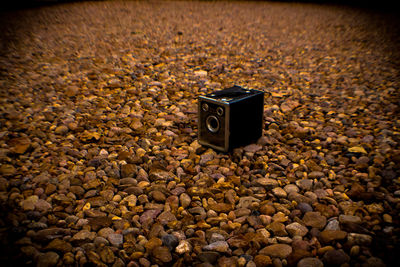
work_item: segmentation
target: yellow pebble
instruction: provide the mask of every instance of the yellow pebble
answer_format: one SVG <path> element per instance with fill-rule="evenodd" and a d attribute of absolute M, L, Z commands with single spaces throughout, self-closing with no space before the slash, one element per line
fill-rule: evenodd
<path fill-rule="evenodd" d="M 91 208 L 91 204 L 89 202 L 87 203 L 86 203 L 82 209 L 83 210 L 89 210 Z"/>

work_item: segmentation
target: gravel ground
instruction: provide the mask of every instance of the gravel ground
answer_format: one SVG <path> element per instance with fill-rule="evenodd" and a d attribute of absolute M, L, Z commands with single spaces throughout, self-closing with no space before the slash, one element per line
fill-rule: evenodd
<path fill-rule="evenodd" d="M 400 165 L 399 74 L 399 25 L 392 15 L 352 8 L 285 3 L 195 2 L 96 2 L 58 5 L 22 11 L 10 11 L 1 15 L 0 98 L 0 219 L 1 265 L 76 266 L 252 266 L 394 266 L 399 260 Z M 258 142 L 223 154 L 200 146 L 197 141 L 197 95 L 235 85 L 266 91 L 263 136 Z"/>

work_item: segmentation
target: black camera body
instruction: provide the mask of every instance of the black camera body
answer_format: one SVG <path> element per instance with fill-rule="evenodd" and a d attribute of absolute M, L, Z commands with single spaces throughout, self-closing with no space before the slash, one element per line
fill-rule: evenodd
<path fill-rule="evenodd" d="M 264 92 L 252 89 L 246 89 L 239 86 L 233 86 L 233 87 L 213 92 L 203 96 L 199 96 L 198 103 L 198 139 L 200 144 L 208 146 L 220 151 L 226 152 L 235 147 L 246 145 L 257 140 L 262 134 L 263 122 Z"/>

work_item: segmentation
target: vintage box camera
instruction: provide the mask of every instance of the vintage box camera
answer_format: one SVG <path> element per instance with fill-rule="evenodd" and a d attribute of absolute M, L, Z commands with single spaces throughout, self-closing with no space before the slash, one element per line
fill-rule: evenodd
<path fill-rule="evenodd" d="M 211 93 L 204 96 L 200 96 L 198 100 L 198 139 L 200 144 L 211 147 L 217 150 L 225 152 L 235 147 L 246 145 L 258 139 L 262 135 L 264 92 L 251 89 L 250 90 L 237 86 L 233 87 Z"/>

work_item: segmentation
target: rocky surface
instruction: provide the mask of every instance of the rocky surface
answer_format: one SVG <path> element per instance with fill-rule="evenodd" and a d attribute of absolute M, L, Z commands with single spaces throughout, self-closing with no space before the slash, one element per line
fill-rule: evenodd
<path fill-rule="evenodd" d="M 1 265 L 75 266 L 79 265 L 112 266 L 340 266 L 393 266 L 398 261 L 400 194 L 399 71 L 398 24 L 391 15 L 343 7 L 285 3 L 169 2 L 94 2 L 67 4 L 5 13 L 1 15 L 0 83 L 0 219 Z M 197 141 L 197 96 L 235 84 L 266 91 L 263 136 L 255 143 L 224 154 L 200 146 Z"/>

